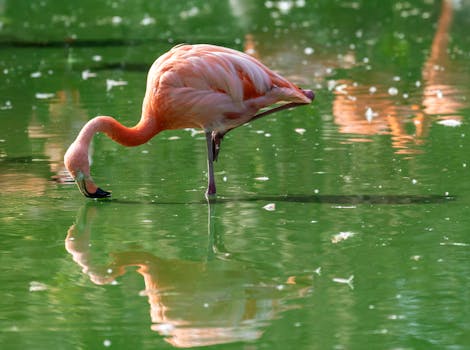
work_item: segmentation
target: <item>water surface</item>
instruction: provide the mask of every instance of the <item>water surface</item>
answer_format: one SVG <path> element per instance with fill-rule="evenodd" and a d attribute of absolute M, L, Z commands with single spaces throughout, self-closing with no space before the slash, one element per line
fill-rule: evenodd
<path fill-rule="evenodd" d="M 72 4 L 52 0 L 33 3 L 0 2 L 0 224 L 1 260 L 0 342 L 2 349 L 46 348 L 89 349 L 165 349 L 204 346 L 215 349 L 364 349 L 467 349 L 470 345 L 469 193 L 470 43 L 468 37 L 470 3 L 463 1 L 352 2 L 348 1 L 272 1 L 162 2 L 126 1 Z M 206 159 L 204 135 L 193 130 L 166 131 L 141 147 L 125 148 L 98 134 L 93 141 L 92 172 L 98 184 L 114 193 L 110 201 L 87 201 L 69 181 L 61 158 L 85 122 L 96 115 L 112 115 L 128 126 L 139 119 L 147 69 L 154 59 L 179 42 L 219 44 L 248 52 L 305 88 L 314 88 L 317 98 L 313 104 L 260 119 L 225 136 L 216 170 L 219 195 L 213 204 L 205 201 Z"/>

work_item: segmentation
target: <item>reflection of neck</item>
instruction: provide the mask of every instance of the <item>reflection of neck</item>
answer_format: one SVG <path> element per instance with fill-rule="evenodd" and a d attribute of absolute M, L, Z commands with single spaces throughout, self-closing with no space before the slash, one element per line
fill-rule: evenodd
<path fill-rule="evenodd" d="M 447 51 L 449 40 L 449 32 L 450 26 L 452 22 L 453 14 L 452 4 L 450 0 L 442 0 L 442 8 L 435 35 L 432 43 L 430 56 L 426 65 L 430 65 L 428 69 L 434 69 L 434 64 L 441 64 L 447 57 Z"/>

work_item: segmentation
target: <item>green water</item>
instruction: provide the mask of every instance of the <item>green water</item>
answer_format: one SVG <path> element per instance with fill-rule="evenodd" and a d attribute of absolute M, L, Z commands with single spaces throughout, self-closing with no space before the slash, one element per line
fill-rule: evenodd
<path fill-rule="evenodd" d="M 466 1 L 265 1 L 46 1 L 34 2 L 5 0 L 0 2 L 0 343 L 1 349 L 165 349 L 202 346 L 217 349 L 470 349 L 470 123 L 470 4 Z M 67 182 L 62 160 L 64 152 L 87 120 L 97 115 L 112 115 L 128 126 L 139 120 L 147 70 L 155 58 L 180 42 L 217 44 L 254 53 L 258 58 L 302 87 L 315 89 L 316 101 L 308 106 L 266 117 L 225 136 L 216 170 L 219 195 L 214 204 L 205 202 L 206 156 L 204 135 L 190 130 L 166 131 L 141 147 L 125 148 L 100 135 L 94 137 L 92 173 L 100 186 L 113 192 L 112 201 L 85 200 L 74 185 Z M 110 87 L 108 81 L 119 81 L 122 85 Z"/>

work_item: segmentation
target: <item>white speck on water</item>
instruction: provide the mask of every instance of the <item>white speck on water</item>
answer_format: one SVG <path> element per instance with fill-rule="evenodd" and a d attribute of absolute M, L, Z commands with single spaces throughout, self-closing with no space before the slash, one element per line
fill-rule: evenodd
<path fill-rule="evenodd" d="M 356 235 L 356 233 L 349 231 L 343 231 L 345 232 L 341 232 L 335 235 L 331 238 L 331 242 L 335 244 L 347 239 L 348 239 Z"/>
<path fill-rule="evenodd" d="M 142 220 L 142 223 L 150 223 L 154 222 L 150 219 L 146 219 Z"/>
<path fill-rule="evenodd" d="M 378 89 L 374 86 L 371 86 L 369 89 L 369 93 L 374 94 L 377 90 Z"/>
<path fill-rule="evenodd" d="M 465 246 L 470 246 L 470 244 L 469 243 L 455 242 L 441 242 L 440 245 L 443 246 L 462 246 L 467 247 Z"/>
<path fill-rule="evenodd" d="M 318 223 L 318 221 L 316 220 L 311 220 L 310 223 Z"/>
<path fill-rule="evenodd" d="M 301 322 L 295 322 L 294 325 L 294 327 L 298 327 L 297 328 L 301 326 Z"/>
<path fill-rule="evenodd" d="M 48 289 L 46 284 L 36 281 L 31 281 L 29 285 L 29 291 L 32 292 L 44 291 Z"/>
<path fill-rule="evenodd" d="M 143 154 L 147 154 L 150 152 L 147 150 L 142 150 L 141 153 Z"/>
<path fill-rule="evenodd" d="M 402 79 L 398 76 L 394 76 L 393 79 L 393 81 L 399 81 Z"/>
<path fill-rule="evenodd" d="M 0 110 L 5 110 L 12 109 L 13 107 L 11 101 L 7 100 L 7 102 L 6 100 L 3 106 L 0 106 Z"/>
<path fill-rule="evenodd" d="M 268 181 L 269 179 L 269 177 L 263 176 L 259 177 L 256 177 L 255 180 L 262 181 Z"/>
<path fill-rule="evenodd" d="M 41 75 L 41 72 L 37 71 L 38 72 L 34 72 L 30 74 L 31 78 L 37 78 L 41 77 L 42 73 Z"/>
<path fill-rule="evenodd" d="M 180 13 L 180 17 L 183 19 L 187 19 L 191 17 L 197 16 L 198 15 L 200 11 L 198 7 L 194 6 L 189 9 L 181 12 Z"/>
<path fill-rule="evenodd" d="M 299 134 L 302 135 L 306 132 L 306 129 L 302 128 L 295 128 L 294 131 Z"/>
<path fill-rule="evenodd" d="M 419 182 L 415 179 L 412 179 L 411 183 L 412 181 L 412 184 L 416 184 Z"/>
<path fill-rule="evenodd" d="M 304 49 L 304 53 L 307 55 L 312 55 L 314 53 L 314 49 L 311 47 L 307 47 Z"/>
<path fill-rule="evenodd" d="M 409 97 L 408 93 L 403 93 L 403 95 L 402 95 L 404 99 L 407 99 Z"/>
<path fill-rule="evenodd" d="M 112 342 L 108 339 L 106 339 L 103 341 L 103 345 L 106 347 L 110 347 L 112 344 Z"/>
<path fill-rule="evenodd" d="M 222 182 L 227 182 L 228 179 L 227 176 L 223 176 L 222 180 L 224 181 Z"/>
<path fill-rule="evenodd" d="M 93 77 L 96 77 L 96 73 L 90 72 L 90 70 L 86 70 L 82 71 L 81 75 L 83 80 L 86 80 Z"/>
<path fill-rule="evenodd" d="M 109 284 L 113 285 L 117 285 L 120 283 L 116 280 L 114 280 Z"/>
<path fill-rule="evenodd" d="M 35 96 L 37 99 L 47 99 L 52 98 L 56 95 L 53 93 L 36 93 Z"/>
<path fill-rule="evenodd" d="M 314 270 L 314 274 L 315 273 L 320 276 L 321 274 L 321 267 L 318 267 L 318 268 Z"/>
<path fill-rule="evenodd" d="M 203 306 L 204 308 L 208 308 L 209 306 L 209 304 L 208 303 L 204 303 Z"/>
<path fill-rule="evenodd" d="M 409 258 L 412 260 L 417 261 L 421 260 L 422 257 L 419 255 L 414 255 Z"/>
<path fill-rule="evenodd" d="M 161 324 L 156 324 L 152 325 L 152 329 L 159 332 L 161 335 L 166 336 L 171 335 L 171 334 L 175 327 L 173 324 L 167 323 L 159 323 Z"/>
<path fill-rule="evenodd" d="M 436 97 L 440 99 L 443 98 L 443 94 L 441 90 L 438 89 L 436 92 Z"/>
<path fill-rule="evenodd" d="M 334 282 L 342 284 L 346 284 L 352 289 L 354 289 L 353 284 L 354 275 L 351 275 L 350 277 L 346 279 L 347 278 L 334 278 L 332 279 L 333 281 Z"/>
<path fill-rule="evenodd" d="M 118 16 L 113 16 L 111 19 L 111 21 L 113 25 L 117 25 L 121 23 L 122 23 L 122 17 Z"/>
<path fill-rule="evenodd" d="M 398 94 L 398 89 L 395 87 L 390 87 L 388 90 L 388 94 L 392 96 L 394 96 Z"/>
<path fill-rule="evenodd" d="M 437 123 L 444 126 L 453 127 L 461 126 L 462 122 L 458 120 L 452 119 L 443 119 L 445 120 L 441 120 L 438 122 Z"/>
<path fill-rule="evenodd" d="M 168 140 L 173 141 L 181 139 L 179 136 L 170 136 L 168 139 Z"/>
<path fill-rule="evenodd" d="M 264 206 L 263 205 L 263 209 L 267 210 L 268 211 L 273 211 L 277 208 L 276 207 L 275 203 L 270 203 L 268 204 Z"/>
<path fill-rule="evenodd" d="M 146 14 L 142 20 L 141 20 L 140 24 L 144 26 L 146 26 L 151 25 L 156 23 L 154 22 L 156 22 L 154 18 L 149 16 L 149 15 Z"/>
<path fill-rule="evenodd" d="M 335 87 L 335 91 L 336 91 L 343 94 L 347 94 L 347 91 L 343 90 L 347 88 L 347 84 L 342 84 L 340 85 L 339 85 Z"/>
<path fill-rule="evenodd" d="M 405 319 L 405 316 L 404 315 L 400 315 L 392 314 L 393 315 L 389 315 L 388 318 L 388 319 L 393 320 L 400 320 Z"/>
<path fill-rule="evenodd" d="M 112 268 L 108 268 L 107 271 L 108 274 L 110 274 L 114 271 L 113 270 Z"/>
<path fill-rule="evenodd" d="M 415 84 L 416 87 L 420 87 L 421 86 L 421 82 L 420 81 L 416 81 Z"/>
<path fill-rule="evenodd" d="M 271 137 L 271 134 L 269 133 L 265 133 L 264 136 L 267 137 Z"/>
<path fill-rule="evenodd" d="M 337 82 L 334 80 L 329 80 L 327 83 L 327 87 L 329 91 L 332 91 L 335 87 Z"/>
<path fill-rule="evenodd" d="M 102 56 L 98 55 L 94 55 L 92 58 L 92 60 L 96 62 L 100 62 L 102 60 Z"/>
<path fill-rule="evenodd" d="M 285 289 L 285 286 L 282 284 L 278 285 L 276 287 L 277 290 L 281 291 Z"/>
<path fill-rule="evenodd" d="M 107 79 L 106 82 L 106 87 L 107 91 L 109 91 L 114 87 L 120 86 L 124 86 L 128 84 L 127 81 L 119 80 Z"/>
<path fill-rule="evenodd" d="M 368 108 L 367 109 L 365 115 L 366 119 L 369 123 L 373 120 L 372 119 L 378 115 L 378 113 L 374 112 L 370 107 Z"/>

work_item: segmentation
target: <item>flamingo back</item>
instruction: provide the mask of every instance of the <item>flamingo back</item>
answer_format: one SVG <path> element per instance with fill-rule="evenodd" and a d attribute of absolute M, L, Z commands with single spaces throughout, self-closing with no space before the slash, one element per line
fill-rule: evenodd
<path fill-rule="evenodd" d="M 310 99 L 299 88 L 252 57 L 248 55 L 235 50 L 206 44 L 198 45 L 183 45 L 177 46 L 156 60 L 149 71 L 147 82 L 147 90 L 143 106 L 143 113 L 157 118 L 163 129 L 172 129 L 194 127 L 210 130 L 223 131 L 245 123 L 260 109 L 281 101 L 309 103 Z"/>

